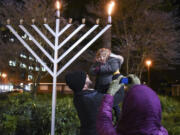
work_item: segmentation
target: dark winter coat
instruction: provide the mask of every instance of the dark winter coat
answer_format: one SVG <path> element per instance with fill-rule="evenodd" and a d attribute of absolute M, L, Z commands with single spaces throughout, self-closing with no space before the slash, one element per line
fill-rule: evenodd
<path fill-rule="evenodd" d="M 136 85 L 131 88 L 127 93 L 124 99 L 123 104 L 121 117 L 116 127 L 113 126 L 112 121 L 112 112 L 113 100 L 113 96 L 112 96 L 108 94 L 105 95 L 102 101 L 97 119 L 97 132 L 101 135 L 168 135 L 168 133 L 166 129 L 161 125 L 161 113 L 162 113 L 160 101 L 158 97 L 154 91 L 148 87 L 144 85 Z"/>
<path fill-rule="evenodd" d="M 80 135 L 98 135 L 96 131 L 96 127 L 97 113 L 99 109 L 100 104 L 104 95 L 105 94 L 100 93 L 95 90 L 84 90 L 78 93 L 75 93 L 73 101 L 76 109 L 77 110 L 81 125 L 80 130 Z M 122 93 L 120 91 L 119 93 L 115 95 L 115 99 L 114 104 L 115 105 L 119 104 L 119 98 L 121 98 L 120 94 Z"/>
<path fill-rule="evenodd" d="M 111 83 L 113 75 L 113 73 L 117 71 L 119 69 L 120 69 L 122 62 L 120 59 L 112 57 L 109 57 L 109 58 L 106 63 L 101 63 L 97 62 L 92 65 L 90 69 L 90 74 L 95 75 L 96 75 L 96 80 L 95 89 L 103 93 L 105 93 L 108 88 L 110 83 Z"/>

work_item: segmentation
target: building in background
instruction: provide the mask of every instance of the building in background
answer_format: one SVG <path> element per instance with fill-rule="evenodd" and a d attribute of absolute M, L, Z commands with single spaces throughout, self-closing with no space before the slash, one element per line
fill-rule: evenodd
<path fill-rule="evenodd" d="M 31 89 L 30 88 L 29 84 L 34 82 L 34 77 L 40 72 L 43 77 L 41 80 L 41 82 L 48 82 L 50 81 L 50 77 L 47 73 L 44 67 L 40 66 L 40 64 L 31 56 L 26 55 L 25 53 L 21 53 L 18 58 L 9 58 L 9 59 L 6 64 L 7 64 L 6 68 L 2 69 L 0 69 L 0 89 L 1 91 L 10 89 L 9 90 L 22 88 L 27 90 Z"/>

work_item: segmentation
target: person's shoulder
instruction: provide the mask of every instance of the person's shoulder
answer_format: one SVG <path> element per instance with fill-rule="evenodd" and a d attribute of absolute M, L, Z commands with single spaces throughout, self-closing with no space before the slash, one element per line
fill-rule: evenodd
<path fill-rule="evenodd" d="M 120 55 L 114 54 L 112 52 L 109 58 L 109 62 L 112 63 L 121 63 L 121 65 L 124 61 L 124 58 Z"/>
<path fill-rule="evenodd" d="M 100 92 L 99 92 L 96 90 L 87 90 L 86 93 L 85 97 L 93 99 L 92 98 L 96 99 L 94 98 L 100 98 L 104 96 L 104 94 Z"/>
<path fill-rule="evenodd" d="M 121 60 L 115 57 L 109 57 L 108 61 L 106 62 L 119 62 Z"/>
<path fill-rule="evenodd" d="M 82 92 L 82 96 L 89 96 L 93 95 L 97 93 L 97 91 L 93 89 L 86 89 L 88 90 L 83 90 Z"/>

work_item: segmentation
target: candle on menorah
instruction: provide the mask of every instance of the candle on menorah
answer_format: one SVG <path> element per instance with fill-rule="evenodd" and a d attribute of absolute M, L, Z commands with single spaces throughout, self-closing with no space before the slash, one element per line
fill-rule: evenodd
<path fill-rule="evenodd" d="M 58 52 L 60 48 L 64 46 L 68 41 L 72 39 L 72 37 L 78 33 L 84 26 L 85 28 L 85 21 L 84 17 L 82 20 L 82 24 L 81 24 L 68 36 L 60 43 L 59 44 L 59 39 L 62 34 L 69 28 L 72 26 L 72 18 L 69 19 L 69 23 L 63 28 L 60 31 L 60 3 L 58 0 L 56 3 L 56 17 L 57 15 L 55 26 L 55 32 L 47 23 L 47 18 L 44 18 L 44 26 L 54 37 L 55 39 L 53 44 L 40 29 L 36 26 L 34 17 L 32 20 L 32 24 L 31 27 L 39 34 L 41 38 L 45 40 L 48 46 L 49 45 L 50 46 L 54 53 L 54 57 L 47 51 L 43 47 L 40 42 L 38 42 L 35 38 L 23 25 L 23 21 L 21 18 L 19 27 L 31 40 L 45 55 L 50 61 L 53 65 L 53 69 L 50 68 L 43 59 L 41 59 L 38 55 L 31 47 L 16 31 L 10 24 L 10 19 L 7 20 L 7 27 L 15 36 L 22 44 L 34 57 L 47 71 L 53 78 L 52 103 L 52 109 L 51 128 L 51 135 L 55 135 L 55 118 L 56 98 L 56 89 L 57 77 L 73 63 L 81 54 L 85 51 L 98 39 L 111 27 L 111 24 L 108 24 L 101 30 L 86 44 L 85 44 L 83 48 L 68 61 L 58 70 L 58 63 L 65 57 L 76 47 L 86 38 L 94 31 L 99 27 L 99 19 L 96 20 L 96 24 L 85 33 L 74 43 L 60 56 L 58 56 Z"/>
<path fill-rule="evenodd" d="M 60 10 L 61 4 L 60 6 L 60 1 L 56 1 L 56 17 L 60 18 Z"/>
<path fill-rule="evenodd" d="M 108 7 L 108 23 L 111 24 L 112 23 L 112 19 L 111 15 L 114 5 L 115 7 L 115 2 L 113 1 L 111 1 Z"/>
<path fill-rule="evenodd" d="M 105 48 L 111 49 L 111 28 L 108 30 L 107 30 L 106 34 L 103 35 L 102 46 Z M 107 10 L 108 16 L 107 22 L 110 26 L 112 22 L 111 14 L 114 6 L 115 6 L 115 2 L 114 1 L 110 1 L 112 2 L 108 3 L 107 8 L 108 6 Z"/>

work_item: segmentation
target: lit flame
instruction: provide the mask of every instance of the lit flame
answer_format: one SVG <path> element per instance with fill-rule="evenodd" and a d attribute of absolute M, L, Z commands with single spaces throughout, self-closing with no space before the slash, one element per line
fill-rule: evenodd
<path fill-rule="evenodd" d="M 111 1 L 110 5 L 109 3 L 108 11 L 108 15 L 111 15 L 113 7 L 115 6 L 115 2 L 113 1 Z"/>
<path fill-rule="evenodd" d="M 56 7 L 58 11 L 60 8 L 60 2 L 58 1 L 56 1 Z"/>

